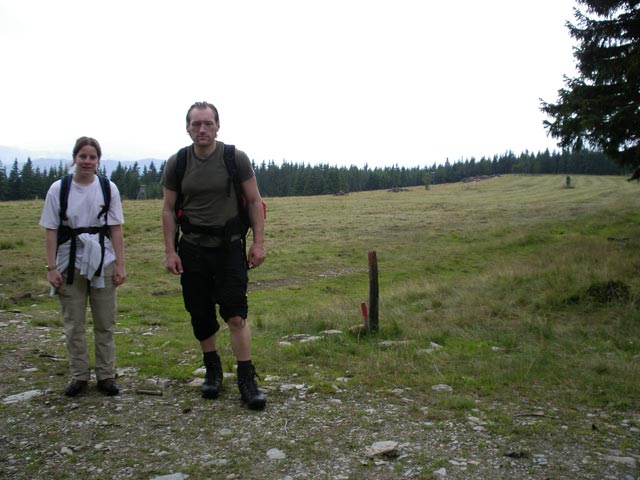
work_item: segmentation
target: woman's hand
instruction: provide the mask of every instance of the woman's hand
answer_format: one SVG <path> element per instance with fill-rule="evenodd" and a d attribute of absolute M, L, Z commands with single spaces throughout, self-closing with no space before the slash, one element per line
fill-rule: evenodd
<path fill-rule="evenodd" d="M 55 269 L 47 271 L 47 279 L 51 286 L 55 289 L 57 289 L 61 287 L 63 283 L 63 279 L 61 275 L 58 271 L 57 269 Z"/>

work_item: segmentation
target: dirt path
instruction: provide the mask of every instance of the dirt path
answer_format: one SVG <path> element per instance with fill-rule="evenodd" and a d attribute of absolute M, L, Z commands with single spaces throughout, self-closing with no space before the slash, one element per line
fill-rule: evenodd
<path fill-rule="evenodd" d="M 171 479 L 403 479 L 637 479 L 640 456 L 640 413 L 630 419 L 607 412 L 573 410 L 569 412 L 558 411 L 551 406 L 480 405 L 473 412 L 453 412 L 445 418 L 430 411 L 428 400 L 408 389 L 371 393 L 338 378 L 333 393 L 313 393 L 293 378 L 269 378 L 263 385 L 270 398 L 265 412 L 251 412 L 241 407 L 232 378 L 226 379 L 226 392 L 216 401 L 206 401 L 199 397 L 197 386 L 170 380 L 140 378 L 133 368 L 121 370 L 122 395 L 108 399 L 93 388 L 84 396 L 70 400 L 61 394 L 68 377 L 61 328 L 36 327 L 37 320 L 19 312 L 0 312 L 0 335 L 2 345 L 0 387 L 0 478 L 24 479 L 81 478 L 151 479 L 172 474 Z M 375 455 L 371 448 L 378 442 L 385 442 L 392 452 Z M 508 429 L 487 420 L 499 414 L 507 419 Z M 140 394 L 140 390 L 159 391 L 161 395 Z M 31 391 L 32 398 L 14 397 Z M 43 317 L 56 312 L 42 312 Z"/>

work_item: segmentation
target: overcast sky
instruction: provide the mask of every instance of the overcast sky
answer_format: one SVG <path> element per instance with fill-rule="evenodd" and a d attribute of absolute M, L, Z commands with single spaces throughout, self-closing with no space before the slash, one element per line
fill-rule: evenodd
<path fill-rule="evenodd" d="M 539 99 L 555 101 L 565 75 L 574 73 L 573 42 L 564 23 L 573 20 L 574 0 L 461 0 L 457 2 L 412 0 L 271 0 L 190 0 L 185 2 L 154 0 L 67 1 L 35 0 L 0 0 L 0 43 L 2 76 L 0 91 L 0 145 L 68 153 L 79 135 L 93 136 L 103 144 L 103 158 L 130 160 L 150 157 L 164 159 L 189 142 L 185 129 L 185 112 L 194 101 L 209 101 L 219 108 L 221 119 L 220 140 L 235 144 L 257 162 L 266 161 L 354 166 L 420 166 L 503 153 L 557 149 L 555 140 L 546 136 Z"/>

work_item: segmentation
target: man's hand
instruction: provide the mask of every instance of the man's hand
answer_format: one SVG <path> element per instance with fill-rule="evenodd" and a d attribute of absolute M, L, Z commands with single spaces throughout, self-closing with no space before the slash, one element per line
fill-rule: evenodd
<path fill-rule="evenodd" d="M 251 246 L 248 253 L 248 258 L 249 268 L 255 268 L 262 264 L 265 258 L 265 251 L 263 243 L 256 243 L 254 242 Z"/>
<path fill-rule="evenodd" d="M 177 275 L 183 274 L 183 270 L 181 260 L 178 254 L 174 252 L 167 255 L 165 261 L 165 266 L 170 273 Z"/>

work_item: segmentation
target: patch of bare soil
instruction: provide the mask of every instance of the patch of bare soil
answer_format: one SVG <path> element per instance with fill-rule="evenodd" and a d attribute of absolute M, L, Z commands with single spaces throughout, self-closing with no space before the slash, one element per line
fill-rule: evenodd
<path fill-rule="evenodd" d="M 92 386 L 86 395 L 71 399 L 61 395 L 68 378 L 62 329 L 34 327 L 34 319 L 19 312 L 0 312 L 1 367 L 0 386 L 0 477 L 16 479 L 75 479 L 79 478 L 166 479 L 420 479 L 637 479 L 640 450 L 639 414 L 630 419 L 607 412 L 579 410 L 564 413 L 549 405 L 526 408 L 509 404 L 483 405 L 471 412 L 455 413 L 446 419 L 430 410 L 431 399 L 405 388 L 372 393 L 344 379 L 335 379 L 333 392 L 316 392 L 292 378 L 272 378 L 265 371 L 263 386 L 269 398 L 266 410 L 257 413 L 241 407 L 233 378 L 225 379 L 226 391 L 215 401 L 201 399 L 196 383 L 141 378 L 134 368 L 121 369 L 118 381 L 123 390 L 119 397 L 104 397 Z M 490 420 L 497 417 L 508 419 L 498 424 Z M 448 395 L 435 389 L 431 395 Z"/>

